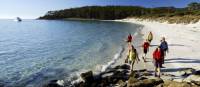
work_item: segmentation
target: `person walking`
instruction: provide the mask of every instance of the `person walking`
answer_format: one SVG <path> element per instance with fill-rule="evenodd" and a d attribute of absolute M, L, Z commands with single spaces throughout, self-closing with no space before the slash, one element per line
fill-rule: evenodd
<path fill-rule="evenodd" d="M 148 35 L 148 38 L 147 38 L 149 42 L 150 44 L 153 39 L 153 35 L 151 31 L 150 31 Z"/>
<path fill-rule="evenodd" d="M 133 71 L 133 66 L 136 60 L 137 62 L 141 60 L 139 59 L 138 54 L 136 49 L 135 49 L 133 45 L 129 44 L 130 45 L 131 45 L 129 50 L 128 48 L 128 56 L 127 54 L 128 63 L 129 63 L 131 67 L 131 71 Z"/>
<path fill-rule="evenodd" d="M 127 42 L 130 43 L 131 43 L 133 38 L 131 34 L 129 33 L 128 37 L 127 38 Z"/>
<path fill-rule="evenodd" d="M 160 79 L 161 72 L 160 70 L 162 63 L 162 58 L 161 51 L 160 47 L 157 47 L 155 51 L 153 53 L 153 61 L 155 69 L 155 73 L 154 76 L 157 77 L 157 75 Z"/>
<path fill-rule="evenodd" d="M 143 43 L 142 48 L 143 46 L 143 57 L 142 57 L 144 61 L 145 63 L 146 61 L 146 57 L 148 50 L 149 52 L 149 47 L 150 45 L 148 41 L 148 39 L 145 39 L 147 40 Z"/>
<path fill-rule="evenodd" d="M 161 43 L 160 46 L 162 59 L 162 64 L 164 64 L 164 59 L 166 55 L 166 52 L 170 52 L 168 50 L 168 44 L 165 40 L 165 37 L 162 37 Z"/>

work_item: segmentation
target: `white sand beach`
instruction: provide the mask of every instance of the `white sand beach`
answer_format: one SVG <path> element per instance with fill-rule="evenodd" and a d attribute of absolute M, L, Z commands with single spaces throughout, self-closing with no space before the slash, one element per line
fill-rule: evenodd
<path fill-rule="evenodd" d="M 161 37 L 165 37 L 167 42 L 168 42 L 169 48 L 169 52 L 166 57 L 165 60 L 165 64 L 162 66 L 166 67 L 161 69 L 163 73 L 172 74 L 176 76 L 179 76 L 179 72 L 176 71 L 186 68 L 192 68 L 198 70 L 200 70 L 200 22 L 198 22 L 194 24 L 170 24 L 166 22 L 165 23 L 161 23 L 154 21 L 144 20 L 131 18 L 127 18 L 129 19 L 117 20 L 117 21 L 134 23 L 144 25 L 142 32 L 144 35 L 144 39 L 146 38 L 150 30 L 151 31 L 153 32 L 154 38 L 151 44 L 150 51 L 147 56 L 149 62 L 148 62 L 146 66 L 147 70 L 155 70 L 153 69 L 152 58 L 152 53 L 155 49 L 156 45 L 159 45 L 160 43 Z M 143 65 L 144 63 L 142 62 L 135 65 L 136 70 L 137 69 L 141 69 L 144 68 Z"/>

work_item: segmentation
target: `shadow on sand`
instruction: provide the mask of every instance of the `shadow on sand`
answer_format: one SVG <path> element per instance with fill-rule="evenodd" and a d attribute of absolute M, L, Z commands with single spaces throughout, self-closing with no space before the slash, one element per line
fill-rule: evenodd
<path fill-rule="evenodd" d="M 185 46 L 187 45 L 177 44 L 168 44 L 168 46 Z M 160 45 L 151 44 L 153 45 L 149 45 L 152 47 L 156 47 Z"/>
<path fill-rule="evenodd" d="M 200 63 L 200 59 L 188 58 L 184 57 L 186 58 L 177 58 L 165 59 L 166 63 L 165 61 L 165 65 L 167 63 L 189 63 L 193 64 L 196 63 Z M 164 68 L 160 70 L 163 72 L 175 72 L 185 70 L 190 68 L 188 68 Z M 193 67 L 189 67 L 191 68 Z"/>
<path fill-rule="evenodd" d="M 188 58 L 172 58 L 170 59 L 165 59 L 166 62 L 164 63 L 192 63 L 190 64 L 195 63 L 200 63 L 200 59 L 196 59 Z"/>
<path fill-rule="evenodd" d="M 160 70 L 162 71 L 160 72 L 174 72 L 186 70 L 191 68 L 164 68 Z"/>

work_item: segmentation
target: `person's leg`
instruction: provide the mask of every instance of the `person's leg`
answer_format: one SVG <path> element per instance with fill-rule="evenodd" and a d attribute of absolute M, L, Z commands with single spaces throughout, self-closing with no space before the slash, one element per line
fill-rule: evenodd
<path fill-rule="evenodd" d="M 157 64 L 155 60 L 154 61 L 154 65 L 155 69 L 154 76 L 157 77 Z"/>
<path fill-rule="evenodd" d="M 131 71 L 133 71 L 133 60 L 131 63 Z"/>
<path fill-rule="evenodd" d="M 157 67 L 158 75 L 159 79 L 160 78 L 161 72 L 160 70 L 161 66 L 160 68 L 161 63 L 158 63 L 158 69 Z"/>
<path fill-rule="evenodd" d="M 147 55 L 146 49 L 143 49 L 144 54 L 143 57 L 144 62 L 146 62 L 146 53 Z"/>
<path fill-rule="evenodd" d="M 155 67 L 155 71 L 154 76 L 157 77 L 157 67 Z"/>
<path fill-rule="evenodd" d="M 164 57 L 165 53 L 164 55 L 164 50 L 161 50 L 161 52 L 162 62 L 160 63 L 164 64 Z M 162 65 L 159 66 L 162 67 Z"/>
<path fill-rule="evenodd" d="M 129 66 L 130 64 L 130 71 L 132 68 L 132 63 L 129 59 L 128 62 Z"/>
<path fill-rule="evenodd" d="M 142 59 L 143 57 L 143 61 L 146 62 L 145 58 L 145 54 L 144 52 Z"/>

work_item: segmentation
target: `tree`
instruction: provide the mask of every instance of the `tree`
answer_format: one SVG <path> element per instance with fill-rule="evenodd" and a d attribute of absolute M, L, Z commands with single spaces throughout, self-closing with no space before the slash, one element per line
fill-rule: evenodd
<path fill-rule="evenodd" d="M 188 10 L 200 10 L 200 3 L 194 2 L 193 1 L 192 3 L 188 4 L 188 8 L 187 6 Z"/>

